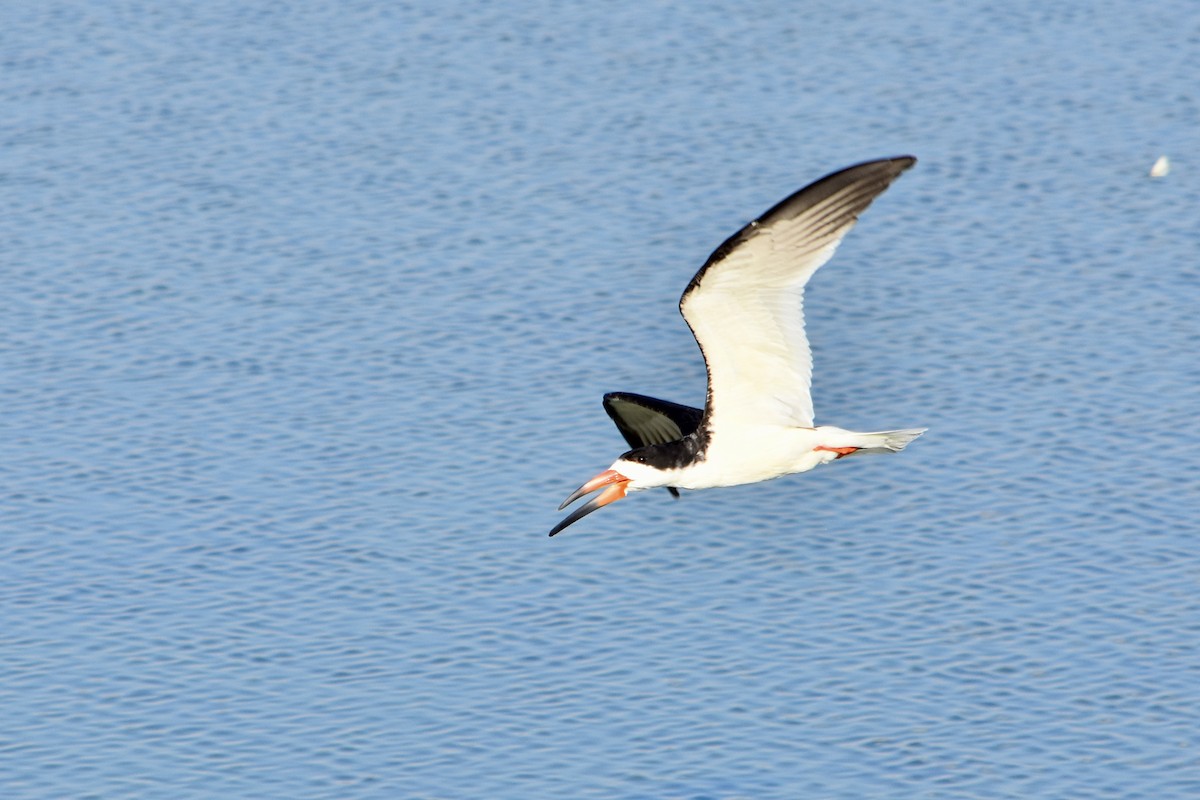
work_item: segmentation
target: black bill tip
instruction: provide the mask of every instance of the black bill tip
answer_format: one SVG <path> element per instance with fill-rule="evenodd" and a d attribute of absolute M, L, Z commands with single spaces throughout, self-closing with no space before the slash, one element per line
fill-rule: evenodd
<path fill-rule="evenodd" d="M 583 517 L 598 509 L 618 500 L 625 496 L 628 479 L 611 481 L 607 489 L 591 499 L 571 513 L 554 527 L 548 535 L 552 537 Z M 574 495 L 570 500 L 574 499 Z"/>

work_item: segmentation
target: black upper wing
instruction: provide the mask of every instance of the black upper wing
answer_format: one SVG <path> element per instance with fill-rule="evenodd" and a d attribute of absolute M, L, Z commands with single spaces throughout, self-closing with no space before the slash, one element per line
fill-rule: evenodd
<path fill-rule="evenodd" d="M 703 410 L 638 394 L 614 392 L 606 394 L 603 401 L 604 408 L 630 446 L 634 449 L 678 440 L 697 430 L 703 416 Z M 678 491 L 672 486 L 668 490 L 678 498 Z"/>

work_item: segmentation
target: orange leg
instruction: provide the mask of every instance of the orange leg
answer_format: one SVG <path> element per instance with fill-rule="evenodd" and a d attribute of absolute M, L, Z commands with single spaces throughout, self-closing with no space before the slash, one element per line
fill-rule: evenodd
<path fill-rule="evenodd" d="M 825 451 L 837 453 L 836 459 L 839 459 L 855 452 L 861 448 L 855 447 L 830 447 L 822 445 L 814 447 L 814 451 Z"/>

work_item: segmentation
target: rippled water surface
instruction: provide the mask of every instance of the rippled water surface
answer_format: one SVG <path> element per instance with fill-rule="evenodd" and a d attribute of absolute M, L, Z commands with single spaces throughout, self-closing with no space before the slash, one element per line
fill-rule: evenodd
<path fill-rule="evenodd" d="M 1200 316 L 1200 16 L 1191 2 L 829 4 L 76 2 L 8 4 L 0 31 L 0 611 L 0 793 L 6 798 L 963 798 L 1192 798 L 1200 796 Z M 820 422 L 864 429 L 928 425 L 931 431 L 901 455 L 849 461 L 769 484 L 683 495 L 639 494 L 547 539 L 560 499 L 625 449 L 598 402 L 618 388 L 701 404 L 704 366 L 674 303 L 692 273 L 722 239 L 787 193 L 838 166 L 910 151 L 922 159 L 872 209 L 811 287 L 807 304 Z M 1159 154 L 1173 159 L 1167 178 L 1146 176 Z"/>

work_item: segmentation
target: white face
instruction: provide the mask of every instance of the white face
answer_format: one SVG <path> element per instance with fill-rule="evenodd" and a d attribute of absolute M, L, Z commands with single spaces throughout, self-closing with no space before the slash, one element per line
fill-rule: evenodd
<path fill-rule="evenodd" d="M 618 472 L 630 480 L 627 491 L 635 491 L 672 485 L 672 471 L 665 471 L 634 461 L 619 459 L 609 468 Z"/>

